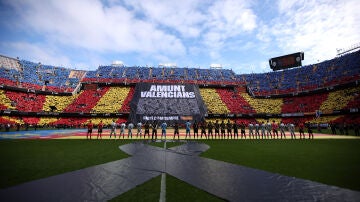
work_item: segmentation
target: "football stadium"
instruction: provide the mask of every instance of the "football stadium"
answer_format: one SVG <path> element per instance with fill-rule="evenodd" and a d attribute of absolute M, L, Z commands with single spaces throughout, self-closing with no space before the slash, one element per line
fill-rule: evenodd
<path fill-rule="evenodd" d="M 245 72 L 227 65 L 213 64 L 206 67 L 179 65 L 175 63 L 163 63 L 156 65 L 126 65 L 121 60 L 84 68 L 58 65 L 56 61 L 52 63 L 19 57 L 4 50 L 4 45 L 0 46 L 0 185 L 0 201 L 7 201 L 332 201 L 360 201 L 360 45 L 356 44 L 340 50 L 331 57 L 305 64 L 306 58 L 314 53 L 301 50 L 272 53 L 264 64 L 265 72 Z M 9 6 L 16 10 L 15 3 L 2 3 L 2 7 Z"/>

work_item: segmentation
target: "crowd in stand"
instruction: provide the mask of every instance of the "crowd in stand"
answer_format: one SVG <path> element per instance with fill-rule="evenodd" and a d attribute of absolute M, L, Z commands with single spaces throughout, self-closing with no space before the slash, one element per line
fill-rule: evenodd
<path fill-rule="evenodd" d="M 0 56 L 0 74 L 1 76 L 0 81 L 3 85 L 16 86 L 14 87 L 26 88 L 36 90 L 44 90 L 58 92 L 72 92 L 77 85 L 78 85 L 81 78 L 85 72 L 83 71 L 77 71 L 62 67 L 57 67 L 49 65 L 44 65 L 24 60 L 20 60 L 9 58 L 4 56 Z"/>
<path fill-rule="evenodd" d="M 326 87 L 338 84 L 346 83 L 360 79 L 360 51 L 352 53 L 316 64 L 312 65 L 303 66 L 299 68 L 290 69 L 282 71 L 276 71 L 272 72 L 255 74 L 237 75 L 238 79 L 245 82 L 252 93 L 256 95 L 265 95 L 284 94 L 295 93 L 312 90 L 320 88 L 326 88 Z"/>
<path fill-rule="evenodd" d="M 233 84 L 246 83 L 250 93 L 257 95 L 268 95 L 306 91 L 354 81 L 360 79 L 360 50 L 334 59 L 315 64 L 287 70 L 257 74 L 236 75 L 232 70 L 224 69 L 209 69 L 169 67 L 147 67 L 101 66 L 95 71 L 80 72 L 74 70 L 0 56 L 0 86 L 6 85 L 34 89 L 42 89 L 46 86 L 45 90 L 64 91 L 72 91 L 79 83 L 81 78 L 85 75 L 82 81 L 127 82 L 176 82 L 224 84 Z M 294 96 L 276 99 L 258 99 L 251 96 L 246 92 L 236 92 L 235 88 L 219 88 L 202 86 L 200 93 L 206 105 L 208 114 L 278 114 L 291 113 L 312 113 L 317 110 L 325 112 L 331 112 L 335 110 L 351 109 L 360 107 L 360 91 L 358 83 L 356 87 L 316 94 L 301 96 Z M 129 103 L 134 92 L 134 87 L 122 86 L 120 87 L 106 87 L 90 90 L 84 90 L 74 96 L 47 96 L 39 94 L 0 90 L 0 110 L 17 110 L 21 112 L 36 112 L 51 111 L 50 106 L 56 106 L 55 112 L 113 113 L 130 111 Z M 38 125 L 45 125 L 49 123 L 69 125 L 70 119 L 62 118 L 58 120 L 51 118 L 28 117 L 17 124 Z M 341 123 L 353 124 L 360 122 L 358 118 L 351 120 L 338 120 L 335 129 L 341 133 Z M 157 102 L 149 101 L 141 105 L 138 109 L 146 111 L 145 107 L 161 109 Z M 175 105 L 181 105 L 187 108 L 196 110 L 195 103 L 184 103 Z M 75 125 L 84 123 L 87 119 L 80 118 Z M 330 123 L 334 120 L 324 118 L 323 123 Z M 9 118 L 8 121 L 10 125 L 18 122 Z M 7 125 L 3 118 L 0 123 Z M 100 120 L 96 120 L 94 124 L 98 124 Z M 106 121 L 104 128 L 110 122 Z M 183 114 L 181 110 L 176 114 Z M 248 122 L 244 123 L 248 127 Z"/>
<path fill-rule="evenodd" d="M 97 70 L 93 71 L 79 71 L 75 73 L 76 71 L 66 68 L 40 64 L 28 61 L 9 58 L 4 56 L 0 56 L 0 82 L 6 85 L 17 86 L 41 90 L 46 83 L 48 90 L 59 91 L 72 91 L 81 82 L 134 82 L 182 82 L 202 84 L 216 84 L 223 85 L 230 84 L 235 85 L 240 83 L 246 84 L 250 92 L 255 95 L 267 95 L 295 93 L 323 88 L 360 79 L 360 50 L 349 54 L 316 64 L 280 71 L 255 74 L 244 74 L 238 75 L 229 69 L 212 69 L 169 67 L 145 67 L 135 66 L 131 67 L 121 66 L 99 66 Z"/>
<path fill-rule="evenodd" d="M 190 68 L 168 67 L 143 67 L 105 66 L 101 66 L 95 71 L 88 71 L 85 77 L 82 81 L 85 82 L 110 82 L 114 83 L 121 82 L 128 82 L 136 83 L 141 81 L 144 82 L 157 82 L 161 83 L 174 82 L 206 84 L 235 84 L 239 82 L 236 79 L 235 74 L 232 70 L 226 69 L 210 69 Z"/>

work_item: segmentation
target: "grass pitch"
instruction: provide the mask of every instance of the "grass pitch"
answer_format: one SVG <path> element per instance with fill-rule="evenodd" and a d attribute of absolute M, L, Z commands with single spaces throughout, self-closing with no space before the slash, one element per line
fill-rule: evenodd
<path fill-rule="evenodd" d="M 178 202 L 186 201 L 205 201 L 210 202 L 215 201 L 225 201 L 204 191 L 203 191 L 176 178 L 166 174 L 166 201 L 180 201 Z M 161 175 L 156 177 L 133 189 L 111 200 L 112 202 L 119 201 L 159 201 L 160 189 Z"/>
<path fill-rule="evenodd" d="M 37 179 L 43 178 L 58 174 L 85 168 L 91 166 L 113 161 L 128 157 L 128 155 L 118 149 L 119 145 L 132 142 L 127 140 L 123 141 L 105 140 L 101 141 L 91 140 L 0 140 L 0 188 L 6 187 Z"/>
<path fill-rule="evenodd" d="M 324 140 L 258 140 L 236 141 L 226 141 L 222 140 L 216 141 L 203 141 L 212 147 L 201 156 L 259 169 L 282 174 L 284 175 L 307 179 L 323 183 L 360 191 L 360 140 L 356 139 L 350 140 Z"/>
<path fill-rule="evenodd" d="M 360 144 L 360 140 L 327 140 L 320 140 L 226 140 L 216 140 L 202 141 L 212 147 L 201 156 L 215 159 L 250 167 L 325 183 L 360 191 Z M 130 140 L 103 140 L 99 141 L 95 140 L 0 140 L 0 189 L 25 182 L 96 165 L 128 157 L 129 156 L 118 149 L 119 145 L 134 142 Z M 189 189 L 197 189 L 167 175 L 167 189 L 168 197 L 172 197 L 180 192 L 185 194 L 198 196 L 190 191 L 183 192 Z M 160 189 L 160 183 L 155 180 L 153 185 L 156 189 Z M 175 196 L 170 200 L 175 201 L 184 199 Z M 168 147 L 179 145 L 178 143 L 168 144 Z M 163 147 L 163 143 L 156 143 L 155 146 Z M 130 200 L 138 195 L 129 194 Z M 158 201 L 159 191 L 154 196 Z M 143 189 L 141 184 L 137 189 Z M 170 191 L 174 187 L 174 192 Z"/>

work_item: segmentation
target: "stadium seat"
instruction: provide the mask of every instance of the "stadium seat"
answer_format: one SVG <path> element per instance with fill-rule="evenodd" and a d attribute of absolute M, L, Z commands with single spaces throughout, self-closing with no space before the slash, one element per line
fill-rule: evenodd
<path fill-rule="evenodd" d="M 47 112 L 51 111 L 58 112 L 63 112 L 64 109 L 75 100 L 78 96 L 77 93 L 76 95 L 70 96 L 61 96 L 47 95 L 43 107 L 43 111 L 47 111 Z M 51 107 L 56 107 L 52 109 Z"/>
<path fill-rule="evenodd" d="M 220 97 L 223 102 L 224 103 L 225 103 L 227 107 L 230 111 L 231 113 L 238 114 L 242 113 L 243 114 L 250 114 L 255 113 L 255 111 L 245 99 L 237 92 L 229 88 L 225 89 L 226 88 L 218 88 L 216 90 Z"/>
<path fill-rule="evenodd" d="M 109 89 L 101 98 L 96 104 L 93 108 L 93 112 L 106 113 L 114 113 L 119 112 L 119 111 L 122 107 L 123 104 L 129 93 L 130 89 L 130 87 L 110 87 Z"/>
<path fill-rule="evenodd" d="M 356 95 L 359 96 L 360 91 L 360 87 L 353 87 L 355 88 L 351 88 L 343 90 L 339 90 L 332 92 L 330 92 L 326 101 L 324 101 L 320 107 L 320 110 L 324 112 L 331 112 L 334 110 L 340 110 L 346 107 L 350 101 L 354 100 Z M 360 105 L 356 106 L 359 107 L 359 106 Z"/>
<path fill-rule="evenodd" d="M 219 114 L 228 114 L 230 111 L 222 101 L 218 93 L 217 93 L 215 88 L 200 88 L 200 93 L 207 108 L 208 112 L 208 113 Z"/>
<path fill-rule="evenodd" d="M 281 107 L 283 103 L 282 99 L 277 98 L 277 99 L 272 98 L 270 99 L 265 99 L 253 98 L 246 93 L 241 93 L 241 96 L 254 108 L 257 113 L 267 113 L 280 114 L 281 112 Z"/>

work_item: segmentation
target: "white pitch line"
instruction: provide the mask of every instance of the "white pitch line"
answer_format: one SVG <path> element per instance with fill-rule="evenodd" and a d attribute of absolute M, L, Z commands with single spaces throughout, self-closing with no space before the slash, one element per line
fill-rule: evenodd
<path fill-rule="evenodd" d="M 166 202 L 166 172 L 165 174 L 166 166 L 166 141 L 165 139 L 164 146 L 165 151 L 164 154 L 164 171 L 161 176 L 161 184 L 160 197 L 159 202 Z"/>

